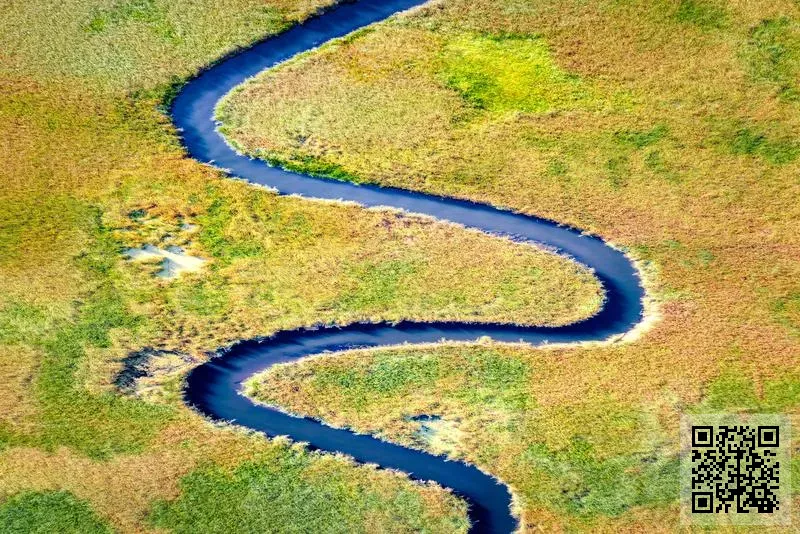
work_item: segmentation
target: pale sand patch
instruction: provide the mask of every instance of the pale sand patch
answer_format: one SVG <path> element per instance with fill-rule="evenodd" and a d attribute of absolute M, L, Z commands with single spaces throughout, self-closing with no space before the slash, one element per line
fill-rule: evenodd
<path fill-rule="evenodd" d="M 162 278 L 172 279 L 184 272 L 193 272 L 201 269 L 207 260 L 185 254 L 181 247 L 171 246 L 164 250 L 152 245 L 147 244 L 140 249 L 131 248 L 124 251 L 124 254 L 129 257 L 131 261 L 144 261 L 161 258 L 162 260 L 162 269 L 155 275 Z"/>
<path fill-rule="evenodd" d="M 415 416 L 413 420 L 419 422 L 419 429 L 415 435 L 425 444 L 425 448 L 437 455 L 447 455 L 453 457 L 457 457 L 457 452 L 462 441 L 463 433 L 459 426 L 459 422 L 447 419 L 440 416 Z"/>

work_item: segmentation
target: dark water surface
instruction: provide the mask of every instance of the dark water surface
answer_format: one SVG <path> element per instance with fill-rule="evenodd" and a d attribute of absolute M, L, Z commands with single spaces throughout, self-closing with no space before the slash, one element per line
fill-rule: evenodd
<path fill-rule="evenodd" d="M 563 327 L 529 327 L 499 324 L 432 323 L 364 324 L 280 332 L 267 340 L 243 342 L 189 373 L 185 393 L 188 403 L 214 420 L 225 420 L 275 436 L 284 434 L 295 440 L 308 442 L 311 448 L 344 453 L 358 461 L 403 470 L 416 479 L 436 481 L 469 501 L 473 532 L 511 532 L 518 526 L 510 511 L 510 494 L 506 487 L 473 466 L 381 441 L 372 437 L 329 427 L 313 419 L 293 417 L 268 407 L 256 405 L 239 393 L 244 379 L 277 363 L 294 361 L 308 355 L 351 348 L 453 340 L 470 341 L 486 336 L 499 341 L 537 344 L 600 340 L 628 331 L 641 320 L 643 292 L 637 272 L 627 257 L 595 237 L 582 235 L 580 231 L 545 220 L 502 210 L 488 205 L 377 186 L 358 185 L 286 171 L 235 153 L 217 132 L 213 118 L 215 105 L 227 93 L 250 77 L 293 56 L 419 4 L 422 0 L 361 0 L 354 3 L 346 3 L 218 63 L 185 85 L 172 104 L 172 115 L 190 155 L 202 162 L 209 162 L 228 171 L 230 175 L 275 188 L 282 194 L 298 194 L 306 197 L 353 201 L 365 206 L 388 206 L 435 217 L 513 239 L 541 243 L 592 268 L 607 291 L 607 300 L 602 310 L 590 319 Z"/>

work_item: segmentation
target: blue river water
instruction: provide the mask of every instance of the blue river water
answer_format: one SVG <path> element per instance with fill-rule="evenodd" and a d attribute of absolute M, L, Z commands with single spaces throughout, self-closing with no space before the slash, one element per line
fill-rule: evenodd
<path fill-rule="evenodd" d="M 229 421 L 273 436 L 284 435 L 309 444 L 312 449 L 345 453 L 357 461 L 405 471 L 414 479 L 436 481 L 465 499 L 470 505 L 471 532 L 512 532 L 518 525 L 510 510 L 511 496 L 507 487 L 476 467 L 345 430 L 333 428 L 310 418 L 293 417 L 270 407 L 259 405 L 240 394 L 243 380 L 276 364 L 295 361 L 309 355 L 345 349 L 434 342 L 443 340 L 470 341 L 486 336 L 502 342 L 526 342 L 534 345 L 602 340 L 628 331 L 642 320 L 644 292 L 636 269 L 623 253 L 607 245 L 603 240 L 547 220 L 468 201 L 434 196 L 395 188 L 354 184 L 287 171 L 236 153 L 219 134 L 213 117 L 216 104 L 225 94 L 259 72 L 328 41 L 423 3 L 419 0 L 362 0 L 337 6 L 285 32 L 221 60 L 187 83 L 173 101 L 171 112 L 190 157 L 215 165 L 235 177 L 277 189 L 282 194 L 295 194 L 311 198 L 352 201 L 367 207 L 386 206 L 422 214 L 520 241 L 543 244 L 593 269 L 607 292 L 603 310 L 587 320 L 561 327 L 534 327 L 506 324 L 474 324 L 450 322 L 423 323 L 406 321 L 395 324 L 358 324 L 281 332 L 266 339 L 241 342 L 192 371 L 187 378 L 185 392 L 187 402 L 211 419 Z"/>

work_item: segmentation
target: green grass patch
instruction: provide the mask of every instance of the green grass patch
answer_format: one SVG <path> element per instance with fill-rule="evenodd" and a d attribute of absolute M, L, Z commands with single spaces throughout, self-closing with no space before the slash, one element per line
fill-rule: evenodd
<path fill-rule="evenodd" d="M 477 109 L 500 112 L 513 111 L 536 113 L 573 108 L 586 105 L 591 101 L 591 91 L 578 77 L 563 70 L 555 62 L 545 40 L 536 37 L 465 35 L 448 39 L 441 58 L 442 64 L 439 76 L 446 86 L 458 92 L 467 103 Z"/>
<path fill-rule="evenodd" d="M 342 394 L 353 399 L 390 395 L 409 388 L 429 388 L 442 376 L 443 372 L 436 357 L 398 357 L 393 354 L 379 357 L 366 369 L 322 369 L 314 378 L 314 386 L 322 389 L 333 388 L 340 390 Z"/>
<path fill-rule="evenodd" d="M 87 31 L 91 33 L 102 33 L 113 26 L 130 22 L 138 22 L 150 29 L 154 34 L 168 42 L 175 44 L 181 41 L 175 27 L 168 18 L 167 7 L 169 5 L 156 0 L 128 0 L 120 2 L 105 9 L 97 9 L 86 27 Z"/>
<path fill-rule="evenodd" d="M 46 344 L 47 354 L 43 362 L 36 386 L 43 425 L 42 433 L 33 440 L 51 451 L 60 446 L 71 447 L 91 457 L 101 459 L 122 453 L 140 452 L 170 418 L 172 410 L 165 407 L 150 404 L 113 393 L 89 394 L 76 380 L 76 371 L 85 355 L 81 342 L 86 341 L 71 331 L 65 331 L 56 336 Z"/>
<path fill-rule="evenodd" d="M 742 127 L 734 132 L 727 142 L 732 154 L 750 156 L 758 156 L 775 165 L 787 164 L 795 160 L 800 154 L 800 143 L 794 138 L 771 136 L 765 132 L 749 127 Z"/>
<path fill-rule="evenodd" d="M 42 331 L 47 331 L 53 322 L 50 314 L 42 307 L 23 302 L 10 302 L 0 310 L 0 343 L 10 345 L 19 344 L 42 338 Z"/>
<path fill-rule="evenodd" d="M 724 367 L 719 375 L 708 384 L 705 396 L 702 402 L 691 410 L 696 413 L 721 412 L 780 413 L 788 413 L 800 407 L 800 374 L 793 372 L 786 372 L 781 376 L 765 381 L 762 386 L 760 394 L 757 392 L 756 385 L 751 376 L 738 366 L 733 365 Z"/>
<path fill-rule="evenodd" d="M 361 467 L 356 474 L 346 462 L 328 457 L 321 462 L 313 460 L 319 457 L 299 450 L 281 449 L 279 454 L 265 461 L 247 462 L 230 471 L 214 466 L 198 469 L 181 480 L 181 496 L 174 501 L 158 503 L 151 515 L 152 524 L 178 534 L 201 532 L 226 534 L 232 532 L 283 532 L 289 528 L 293 532 L 368 532 L 373 528 L 402 532 L 465 532 L 467 527 L 464 510 L 454 497 L 450 497 L 445 510 L 430 510 L 414 484 L 407 480 L 395 485 L 378 486 L 366 484 L 372 470 Z"/>
<path fill-rule="evenodd" d="M 369 261 L 351 266 L 347 270 L 348 275 L 351 279 L 351 283 L 335 302 L 333 306 L 338 309 L 356 310 L 390 306 L 404 286 L 413 283 L 414 277 L 423 267 L 420 261 L 408 260 L 390 260 L 381 262 Z"/>
<path fill-rule="evenodd" d="M 614 140 L 624 146 L 628 146 L 637 149 L 641 149 L 652 145 L 663 139 L 668 133 L 668 127 L 662 123 L 649 130 L 622 130 L 614 133 Z"/>
<path fill-rule="evenodd" d="M 400 397 L 415 392 L 423 397 L 422 393 L 440 395 L 447 391 L 462 404 L 477 409 L 489 406 L 511 413 L 519 413 L 535 402 L 524 390 L 531 370 L 523 362 L 489 349 L 475 349 L 466 357 L 455 360 L 441 358 L 436 352 L 419 350 L 408 353 L 393 351 L 377 351 L 366 361 L 347 366 L 318 364 L 314 366 L 309 385 L 316 393 L 326 398 L 337 399 L 346 406 L 358 409 L 387 399 Z M 279 371 L 271 371 L 254 376 L 248 383 L 248 394 L 266 402 L 274 402 L 273 394 L 280 393 L 279 389 L 290 382 L 296 367 L 281 367 Z M 280 386 L 275 390 L 275 378 L 280 381 Z"/>
<path fill-rule="evenodd" d="M 447 376 L 453 371 L 451 367 L 442 363 L 436 355 L 414 353 L 380 352 L 368 367 L 360 369 L 321 368 L 318 374 L 314 374 L 314 386 L 321 388 L 341 388 L 347 396 L 369 397 L 375 395 L 381 396 L 394 394 L 402 390 L 419 389 L 426 389 L 434 387 L 437 381 Z M 476 405 L 481 405 L 480 393 L 502 394 L 507 391 L 520 388 L 524 384 L 528 370 L 526 366 L 517 360 L 505 357 L 493 351 L 476 351 L 463 361 L 461 370 L 465 383 L 461 397 Z"/>
<path fill-rule="evenodd" d="M 707 267 L 715 260 L 715 256 L 711 251 L 704 249 L 700 249 L 697 254 L 697 257 L 700 263 L 703 267 Z"/>
<path fill-rule="evenodd" d="M 514 485 L 526 506 L 543 506 L 579 521 L 619 516 L 637 506 L 661 506 L 675 501 L 678 484 L 678 459 L 666 449 L 663 431 L 653 417 L 640 408 L 610 399 L 574 402 L 564 406 L 540 406 L 531 392 L 531 385 L 541 378 L 526 355 L 481 347 L 442 347 L 405 352 L 385 350 L 311 359 L 298 366 L 283 366 L 267 372 L 248 384 L 248 393 L 269 403 L 276 396 L 283 399 L 302 398 L 302 406 L 311 407 L 313 416 L 336 409 L 336 424 L 349 424 L 364 432 L 363 423 L 375 424 L 390 436 L 402 429 L 403 437 L 416 445 L 414 415 L 439 415 L 446 424 L 439 430 L 446 434 L 451 427 L 455 451 L 463 451 L 460 432 L 467 432 L 473 448 L 468 458 L 484 466 L 503 460 L 500 476 Z"/>
<path fill-rule="evenodd" d="M 282 155 L 275 153 L 263 153 L 263 151 L 256 151 L 256 155 L 273 165 L 291 171 L 306 174 L 312 176 L 329 178 L 356 183 L 362 183 L 363 179 L 353 173 L 348 172 L 345 168 L 336 163 L 328 161 L 321 157 L 308 154 L 298 153 L 293 153 L 287 156 Z"/>
<path fill-rule="evenodd" d="M 618 189 L 624 186 L 630 174 L 629 159 L 627 155 L 618 155 L 607 160 L 605 165 L 609 181 L 614 189 Z"/>
<path fill-rule="evenodd" d="M 672 170 L 665 160 L 660 151 L 656 150 L 649 151 L 644 160 L 645 166 L 655 174 L 668 180 L 676 183 L 680 181 L 678 174 Z"/>
<path fill-rule="evenodd" d="M 63 534 L 112 534 L 112 530 L 106 522 L 99 519 L 86 502 L 76 499 L 71 493 L 60 491 L 58 492 L 32 492 L 15 495 L 0 504 L 0 524 L 4 533 L 9 534 L 50 534 L 56 532 Z"/>
<path fill-rule="evenodd" d="M 262 242 L 258 238 L 233 234 L 232 230 L 236 225 L 235 216 L 246 216 L 243 211 L 231 205 L 229 200 L 221 196 L 217 196 L 212 188 L 209 193 L 212 199 L 206 211 L 197 217 L 197 221 L 200 226 L 199 241 L 211 255 L 226 264 L 237 258 L 258 256 L 264 253 Z M 248 195 L 248 208 L 257 208 L 254 204 L 258 202 L 258 195 Z"/>
<path fill-rule="evenodd" d="M 784 297 L 778 298 L 771 303 L 771 312 L 776 321 L 785 327 L 794 335 L 800 337 L 800 291 L 790 293 Z"/>
<path fill-rule="evenodd" d="M 108 348 L 112 346 L 112 331 L 123 330 L 133 333 L 143 326 L 141 318 L 130 313 L 125 303 L 126 297 L 118 287 L 120 280 L 116 270 L 120 248 L 110 229 L 103 224 L 100 210 L 73 200 L 70 210 L 79 214 L 81 231 L 86 238 L 85 248 L 73 259 L 71 267 L 82 273 L 87 282 L 87 289 L 78 302 L 73 316 L 54 314 L 51 310 L 22 302 L 12 302 L 0 311 L 0 334 L 4 342 L 28 344 L 42 350 L 43 356 L 34 379 L 34 387 L 38 408 L 37 417 L 42 423 L 34 435 L 16 436 L 12 428 L 7 430 L 7 441 L 39 445 L 51 450 L 61 446 L 71 447 L 95 458 L 106 458 L 115 454 L 142 450 L 155 434 L 171 417 L 171 409 L 120 396 L 111 392 L 92 394 L 86 390 L 81 378 L 85 363 L 87 348 Z"/>
<path fill-rule="evenodd" d="M 605 160 L 605 169 L 608 180 L 613 189 L 620 189 L 626 185 L 631 175 L 632 164 L 643 156 L 637 154 L 644 149 L 656 145 L 667 138 L 670 129 L 662 123 L 647 129 L 622 129 L 611 133 L 611 142 L 608 146 L 606 153 L 612 156 Z M 655 173 L 668 179 L 674 179 L 663 160 L 659 152 L 652 150 L 642 157 L 644 165 Z"/>
<path fill-rule="evenodd" d="M 45 353 L 36 382 L 36 390 L 44 423 L 42 433 L 36 440 L 51 449 L 63 445 L 75 448 L 92 457 L 105 458 L 118 453 L 140 451 L 169 419 L 172 411 L 165 407 L 150 404 L 110 392 L 92 395 L 85 390 L 78 377 L 78 373 L 86 356 L 85 347 L 107 348 L 111 346 L 110 331 L 117 329 L 136 330 L 141 320 L 129 312 L 116 285 L 115 265 L 119 258 L 119 245 L 101 221 L 101 214 L 95 210 L 90 227 L 86 229 L 90 237 L 89 246 L 77 259 L 77 267 L 84 271 L 89 279 L 94 281 L 94 289 L 85 298 L 74 321 L 62 326 L 41 343 Z"/>
<path fill-rule="evenodd" d="M 712 411 L 744 410 L 753 408 L 758 405 L 758 399 L 755 393 L 755 387 L 753 381 L 742 373 L 740 369 L 727 369 L 713 381 L 709 384 L 702 404 L 703 408 Z"/>
<path fill-rule="evenodd" d="M 225 286 L 220 280 L 210 279 L 212 280 L 203 280 L 180 284 L 176 289 L 176 299 L 178 304 L 183 311 L 202 317 L 220 316 L 228 307 L 229 301 L 229 296 Z"/>
<path fill-rule="evenodd" d="M 679 459 L 674 457 L 668 458 L 642 454 L 617 456 L 605 459 L 598 459 L 592 445 L 580 437 L 575 437 L 564 450 L 554 451 L 541 444 L 530 445 L 519 462 L 530 471 L 530 486 L 526 492 L 536 504 L 542 504 L 580 518 L 613 517 L 618 516 L 636 506 L 652 506 L 673 502 L 678 491 L 679 473 Z"/>
<path fill-rule="evenodd" d="M 786 16 L 774 19 L 768 19 L 761 21 L 759 25 L 752 29 L 743 54 L 744 59 L 751 75 L 755 80 L 775 85 L 779 95 L 788 100 L 800 100 L 800 89 L 798 89 L 798 79 L 800 75 L 800 24 Z"/>
<path fill-rule="evenodd" d="M 547 168 L 547 172 L 548 176 L 561 177 L 567 175 L 569 168 L 567 164 L 563 160 L 557 159 L 552 159 L 548 164 Z"/>
<path fill-rule="evenodd" d="M 726 10 L 718 5 L 707 0 L 680 0 L 677 9 L 674 14 L 674 18 L 680 23 L 691 24 L 703 29 L 719 29 L 725 26 L 728 21 L 728 16 Z"/>
<path fill-rule="evenodd" d="M 529 367 L 519 360 L 488 350 L 476 350 L 466 361 L 463 369 L 464 381 L 458 392 L 453 396 L 460 401 L 477 408 L 483 406 L 490 406 L 501 409 L 508 413 L 518 414 L 536 404 L 535 400 L 526 389 L 527 382 L 532 373 Z"/>

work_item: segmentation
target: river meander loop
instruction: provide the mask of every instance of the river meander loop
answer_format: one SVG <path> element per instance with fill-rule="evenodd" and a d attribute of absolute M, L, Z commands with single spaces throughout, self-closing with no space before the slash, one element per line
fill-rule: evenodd
<path fill-rule="evenodd" d="M 420 4 L 422 0 L 361 0 L 336 6 L 318 16 L 216 63 L 186 84 L 173 101 L 171 112 L 190 157 L 225 170 L 229 175 L 277 189 L 282 194 L 295 194 L 310 198 L 353 201 L 365 207 L 386 206 L 425 215 L 521 241 L 540 243 L 593 269 L 605 289 L 607 298 L 601 311 L 587 320 L 561 327 L 531 327 L 502 324 L 473 324 L 450 322 L 423 323 L 406 321 L 395 324 L 361 324 L 281 332 L 267 339 L 242 342 L 193 370 L 186 379 L 185 400 L 211 419 L 231 422 L 273 436 L 284 435 L 301 442 L 307 442 L 312 449 L 344 453 L 358 461 L 404 471 L 415 479 L 436 481 L 469 501 L 472 532 L 510 532 L 519 527 L 510 510 L 511 498 L 508 488 L 476 467 L 345 430 L 331 427 L 313 419 L 295 417 L 266 406 L 256 404 L 240 393 L 243 380 L 276 364 L 295 361 L 308 355 L 354 348 L 437 342 L 442 340 L 471 341 L 486 336 L 501 342 L 525 342 L 531 344 L 601 341 L 630 330 L 641 321 L 643 310 L 643 290 L 635 267 L 624 254 L 599 239 L 546 220 L 467 201 L 434 196 L 393 188 L 355 184 L 289 172 L 236 153 L 217 131 L 214 116 L 215 105 L 228 92 L 256 74 L 298 54 Z"/>

